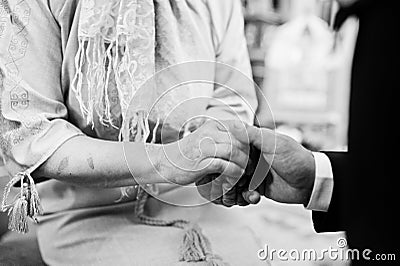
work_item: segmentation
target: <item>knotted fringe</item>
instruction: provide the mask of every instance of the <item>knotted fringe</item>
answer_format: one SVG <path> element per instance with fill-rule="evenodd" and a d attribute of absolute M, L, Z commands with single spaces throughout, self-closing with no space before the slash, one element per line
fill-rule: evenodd
<path fill-rule="evenodd" d="M 152 226 L 165 227 L 176 227 L 185 230 L 180 248 L 179 249 L 179 260 L 189 262 L 206 262 L 206 266 L 226 266 L 227 264 L 218 256 L 212 253 L 210 242 L 202 232 L 201 228 L 197 224 L 193 224 L 186 220 L 181 219 L 173 220 L 163 220 L 150 217 L 144 214 L 144 207 L 149 196 L 143 189 L 139 188 L 135 210 L 135 212 L 141 224 Z"/>
<path fill-rule="evenodd" d="M 43 210 L 40 203 L 40 199 L 33 179 L 28 173 L 25 172 L 16 174 L 14 178 L 7 184 L 5 188 L 1 206 L 1 212 L 8 212 L 9 222 L 8 229 L 20 233 L 26 233 L 29 231 L 28 224 L 28 217 L 32 219 L 36 224 L 38 221 L 37 216 L 42 214 Z M 7 201 L 12 187 L 20 181 L 20 192 L 14 200 L 14 203 L 7 205 Z"/>
<path fill-rule="evenodd" d="M 212 266 L 223 266 L 228 264 L 223 262 L 222 258 L 218 256 L 213 254 L 209 240 L 204 236 L 200 227 L 196 224 L 188 224 L 186 228 L 184 233 L 183 242 L 180 249 L 180 261 L 194 262 L 203 261 L 207 262 L 207 265 Z"/>
<path fill-rule="evenodd" d="M 106 126 L 110 125 L 116 128 L 115 119 L 122 116 L 122 123 L 121 128 L 127 128 L 134 113 L 143 109 L 150 108 L 150 106 L 135 106 L 133 112 L 129 112 L 129 106 L 137 91 L 155 72 L 155 29 L 154 4 L 152 0 L 145 0 L 137 1 L 127 0 L 97 1 L 83 0 L 78 31 L 78 49 L 75 59 L 75 68 L 76 72 L 72 82 L 71 90 L 74 92 L 82 113 L 86 117 L 87 123 L 93 126 L 96 113 L 101 124 Z M 120 110 L 114 110 L 116 106 L 120 106 Z"/>
<path fill-rule="evenodd" d="M 92 38 L 81 38 L 79 41 L 79 46 L 75 61 L 76 74 L 73 80 L 71 89 L 74 92 L 82 113 L 87 120 L 87 125 L 92 124 L 94 127 L 94 113 L 98 115 L 100 123 L 104 125 L 109 125 L 116 127 L 113 123 L 113 117 L 111 113 L 112 103 L 117 101 L 117 95 L 113 95 L 114 98 L 110 99 L 110 94 L 109 90 L 110 86 L 115 80 L 116 65 L 118 61 L 116 56 L 111 55 L 117 53 L 118 48 L 115 41 L 109 42 L 106 46 L 105 41 L 102 37 L 98 35 Z M 122 96 L 123 93 L 119 86 L 116 86 L 120 101 L 128 100 Z M 87 94 L 83 95 L 84 84 L 87 89 Z M 130 102 L 123 102 L 122 105 L 127 106 Z"/>

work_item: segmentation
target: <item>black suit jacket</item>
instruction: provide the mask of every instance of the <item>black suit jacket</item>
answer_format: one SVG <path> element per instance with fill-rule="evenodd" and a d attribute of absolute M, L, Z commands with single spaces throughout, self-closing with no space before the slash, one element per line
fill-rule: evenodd
<path fill-rule="evenodd" d="M 328 212 L 313 212 L 314 227 L 317 232 L 336 231 L 346 231 L 350 248 L 371 249 L 370 257 L 380 253 L 395 253 L 398 262 L 400 260 L 398 244 L 393 244 L 396 226 L 394 216 L 398 209 L 394 206 L 395 180 L 398 176 L 394 171 L 396 163 L 390 153 L 398 150 L 393 148 L 397 141 L 398 135 L 393 127 L 398 123 L 399 118 L 394 118 L 394 105 L 395 75 L 400 78 L 400 71 L 398 57 L 399 53 L 397 19 L 394 14 L 396 10 L 393 4 L 397 1 L 360 0 L 356 5 L 340 11 L 337 18 L 337 27 L 341 24 L 348 15 L 354 14 L 358 16 L 360 21 L 360 27 L 353 62 L 350 105 L 349 148 L 347 153 L 338 153 L 326 152 L 332 164 L 334 179 L 334 187 L 332 199 Z M 386 265 L 383 261 L 371 260 L 368 264 L 379 265 Z M 353 265 L 365 265 L 367 261 L 354 261 Z"/>

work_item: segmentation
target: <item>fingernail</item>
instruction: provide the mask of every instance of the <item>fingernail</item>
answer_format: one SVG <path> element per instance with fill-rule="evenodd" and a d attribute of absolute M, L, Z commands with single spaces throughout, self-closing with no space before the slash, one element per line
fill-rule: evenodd
<path fill-rule="evenodd" d="M 251 193 L 249 197 L 249 201 L 253 204 L 255 204 L 259 202 L 260 200 L 260 195 L 257 193 L 253 193 L 255 192 Z"/>

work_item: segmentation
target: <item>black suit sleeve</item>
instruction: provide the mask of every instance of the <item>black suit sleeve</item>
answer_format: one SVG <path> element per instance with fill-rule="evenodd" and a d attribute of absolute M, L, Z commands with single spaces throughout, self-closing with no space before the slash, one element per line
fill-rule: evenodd
<path fill-rule="evenodd" d="M 319 233 L 322 232 L 327 232 L 344 231 L 345 229 L 342 222 L 342 217 L 343 213 L 342 209 L 343 203 L 343 198 L 346 188 L 345 181 L 347 177 L 348 179 L 350 174 L 349 169 L 349 154 L 345 152 L 328 152 L 324 154 L 326 154 L 329 158 L 331 162 L 333 173 L 334 180 L 334 184 L 333 193 L 328 212 L 313 211 L 312 217 L 315 231 Z"/>

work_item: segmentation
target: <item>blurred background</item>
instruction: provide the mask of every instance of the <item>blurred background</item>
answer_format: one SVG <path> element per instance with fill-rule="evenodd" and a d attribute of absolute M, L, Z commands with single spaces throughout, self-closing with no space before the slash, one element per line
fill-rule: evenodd
<path fill-rule="evenodd" d="M 245 30 L 253 71 L 253 77 L 258 86 L 258 94 L 260 106 L 257 112 L 257 124 L 264 127 L 276 128 L 280 132 L 291 136 L 308 148 L 314 150 L 346 150 L 347 138 L 349 91 L 351 62 L 357 33 L 357 23 L 355 19 L 347 21 L 339 32 L 333 32 L 332 24 L 339 5 L 333 0 L 242 0 L 245 19 Z M 316 234 L 313 229 L 310 213 L 301 206 L 283 206 L 264 199 L 259 206 L 243 210 L 243 215 L 248 215 L 251 225 L 259 233 L 260 249 L 267 243 L 270 248 L 290 250 L 314 249 L 319 250 L 337 246 L 337 241 L 344 233 Z M 348 261 L 331 259 L 327 256 L 324 260 L 312 261 L 279 261 L 265 262 L 277 265 L 348 265 Z M 9 178 L 0 161 L 0 194 Z M 6 231 L 7 216 L 0 212 L 0 238 Z M 30 236 L 29 245 L 34 245 L 34 229 Z M 8 257 L 13 258 L 13 250 L 8 250 Z M 33 252 L 38 252 L 34 247 Z"/>
<path fill-rule="evenodd" d="M 338 4 L 332 0 L 242 0 L 246 24 L 245 30 L 253 71 L 253 77 L 259 88 L 260 106 L 258 112 L 258 123 L 265 127 L 273 127 L 275 122 L 278 130 L 287 133 L 312 150 L 346 150 L 347 140 L 348 112 L 350 76 L 351 65 L 357 31 L 357 23 L 355 19 L 348 21 L 339 32 L 333 32 L 332 27 L 335 15 L 338 9 Z"/>
<path fill-rule="evenodd" d="M 335 16 L 340 6 L 333 0 L 242 0 L 245 17 L 245 30 L 253 71 L 253 77 L 258 86 L 259 106 L 256 123 L 263 127 L 275 128 L 279 132 L 291 136 L 311 150 L 330 150 L 345 151 L 347 147 L 348 114 L 350 90 L 350 80 L 352 60 L 358 29 L 358 21 L 354 18 L 348 20 L 338 32 L 334 32 L 332 28 Z M 255 212 L 254 219 L 259 221 L 258 231 L 269 248 L 292 250 L 314 249 L 318 251 L 331 247 L 338 248 L 337 240 L 346 235 L 342 232 L 319 234 L 314 233 L 310 212 L 299 206 L 286 206 L 263 199 L 260 209 L 246 210 Z M 270 265 L 350 265 L 349 261 L 326 257 L 323 261 L 285 261 L 273 260 Z"/>

